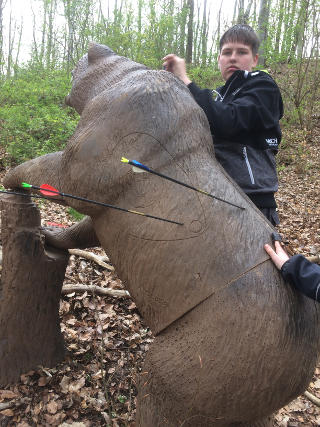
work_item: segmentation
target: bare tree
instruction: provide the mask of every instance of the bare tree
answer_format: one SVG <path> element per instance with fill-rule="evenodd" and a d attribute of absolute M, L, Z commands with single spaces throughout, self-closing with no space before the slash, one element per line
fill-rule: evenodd
<path fill-rule="evenodd" d="M 49 2 L 48 0 L 43 0 L 43 16 L 42 25 L 41 40 L 40 49 L 39 60 L 42 65 L 44 65 L 43 62 L 45 50 L 46 41 L 47 33 L 47 16 L 48 12 Z"/>
<path fill-rule="evenodd" d="M 240 24 L 244 24 L 244 0 L 238 0 L 238 10 L 237 23 Z"/>
<path fill-rule="evenodd" d="M 277 21 L 277 25 L 276 32 L 274 49 L 275 55 L 278 56 L 280 51 L 280 46 L 281 30 L 283 25 L 284 13 L 284 1 L 286 0 L 280 0 L 279 5 L 279 13 Z"/>
<path fill-rule="evenodd" d="M 188 7 L 187 0 L 183 0 L 183 4 L 181 6 L 181 13 L 179 21 L 180 25 L 179 48 L 179 54 L 183 56 L 185 56 L 185 41 L 186 27 L 188 11 Z"/>
<path fill-rule="evenodd" d="M 20 52 L 22 35 L 23 31 L 23 18 L 21 18 L 21 23 L 19 28 L 18 29 L 18 42 L 16 48 L 16 55 L 14 63 L 14 74 L 16 73 L 18 66 L 19 56 Z"/>
<path fill-rule="evenodd" d="M 193 26 L 194 6 L 194 0 L 188 0 L 189 13 L 188 26 L 187 40 L 186 55 L 186 61 L 189 65 L 192 61 L 193 47 Z"/>
<path fill-rule="evenodd" d="M 65 17 L 66 19 L 66 46 L 65 44 L 66 51 L 66 55 L 67 71 L 69 71 L 75 61 L 74 58 L 75 31 L 75 0 L 63 0 Z"/>
<path fill-rule="evenodd" d="M 214 51 L 213 55 L 215 55 L 218 51 L 219 53 L 219 44 L 221 36 L 221 16 L 223 1 L 225 0 L 221 0 L 221 1 L 218 13 L 217 20 L 216 30 L 212 37 L 212 45 L 210 51 L 210 55 L 212 55 L 212 51 Z"/>
<path fill-rule="evenodd" d="M 0 0 L 0 71 L 2 74 L 3 70 L 4 59 L 3 50 L 3 12 L 6 2 L 6 0 Z"/>
<path fill-rule="evenodd" d="M 201 36 L 202 48 L 201 50 L 202 64 L 206 64 L 207 52 L 207 46 L 208 30 L 207 11 L 207 0 L 204 0 L 203 9 L 202 27 Z"/>
<path fill-rule="evenodd" d="M 53 60 L 54 50 L 54 23 L 55 15 L 57 4 L 57 0 L 51 0 L 50 3 L 50 7 L 48 11 L 48 22 L 47 31 L 46 52 L 46 64 L 47 68 L 50 68 L 52 64 Z"/>
<path fill-rule="evenodd" d="M 258 34 L 261 43 L 260 48 L 259 55 L 260 53 L 259 60 L 259 64 L 264 66 L 266 62 L 265 51 L 266 53 L 266 46 L 268 34 L 268 30 L 270 10 L 270 0 L 260 0 L 260 7 L 258 21 Z"/>
<path fill-rule="evenodd" d="M 249 0 L 246 9 L 244 0 L 236 0 L 235 3 L 234 8 L 233 23 L 243 24 L 247 24 L 249 20 L 250 12 L 253 4 L 253 0 Z"/>
<path fill-rule="evenodd" d="M 285 7 L 285 11 L 284 26 L 282 42 L 281 50 L 282 56 L 287 57 L 288 63 L 290 60 L 290 53 L 292 45 L 292 41 L 296 15 L 297 4 L 297 0 L 287 0 Z"/>
<path fill-rule="evenodd" d="M 14 21 L 12 16 L 11 1 L 10 2 L 10 15 L 9 19 L 8 40 L 8 45 L 7 66 L 7 77 L 8 79 L 11 75 L 14 62 L 13 59 L 13 55 L 15 39 L 16 31 L 16 21 Z"/>
<path fill-rule="evenodd" d="M 251 11 L 252 6 L 254 2 L 253 0 L 250 0 L 248 3 L 246 8 L 244 12 L 243 19 L 243 23 L 246 24 L 249 22 L 249 19 Z"/>
<path fill-rule="evenodd" d="M 193 47 L 193 51 L 192 55 L 193 57 L 193 61 L 197 66 L 199 63 L 199 59 L 201 52 L 201 44 L 200 23 L 200 5 L 198 0 L 197 2 L 197 12 L 196 19 L 193 15 L 193 22 L 194 20 L 193 29 L 193 43 L 192 41 Z"/>

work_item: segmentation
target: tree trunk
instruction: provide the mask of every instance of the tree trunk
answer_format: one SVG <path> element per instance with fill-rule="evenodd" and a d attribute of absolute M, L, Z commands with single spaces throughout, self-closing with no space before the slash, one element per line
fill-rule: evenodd
<path fill-rule="evenodd" d="M 8 41 L 8 48 L 7 67 L 7 77 L 8 79 L 11 75 L 11 70 L 13 63 L 13 51 L 15 36 L 15 28 L 16 30 L 15 26 L 13 31 L 12 28 L 12 23 L 13 19 L 12 16 L 11 3 L 10 5 L 10 13 L 9 22 Z"/>
<path fill-rule="evenodd" d="M 201 57 L 201 62 L 203 66 L 205 66 L 207 61 L 207 44 L 208 34 L 207 7 L 206 9 L 207 4 L 207 0 L 204 0 L 203 11 L 202 27 L 201 42 L 202 46 Z"/>
<path fill-rule="evenodd" d="M 197 15 L 195 19 L 194 16 L 194 11 L 193 14 L 193 21 L 195 21 L 195 25 L 193 26 L 192 33 L 193 33 L 192 40 L 192 52 L 193 60 L 191 57 L 191 64 L 192 62 L 196 65 L 199 65 L 199 59 L 201 52 L 201 46 L 200 48 L 201 43 L 200 24 L 200 5 L 198 5 L 197 10 Z"/>
<path fill-rule="evenodd" d="M 137 33 L 137 47 L 136 54 L 139 61 L 140 59 L 140 57 L 142 49 L 142 36 L 143 38 L 142 31 L 142 22 L 143 6 L 143 2 L 142 0 L 138 0 L 138 14 L 137 25 L 138 29 Z"/>
<path fill-rule="evenodd" d="M 237 20 L 237 24 L 245 24 L 244 19 L 244 0 L 239 0 L 238 15 Z"/>
<path fill-rule="evenodd" d="M 182 6 L 179 21 L 180 26 L 179 49 L 179 54 L 184 57 L 185 57 L 186 52 L 185 45 L 185 30 L 187 19 L 187 14 L 188 6 L 186 2 L 186 0 L 184 0 L 184 2 Z"/>
<path fill-rule="evenodd" d="M 290 51 L 290 61 L 292 61 L 296 58 L 299 61 L 303 59 L 303 53 L 305 41 L 305 33 L 309 23 L 311 19 L 309 11 L 310 2 L 307 0 L 302 0 L 299 9 L 297 20 L 294 27 L 293 39 Z M 310 39 L 308 42 L 310 43 Z"/>
<path fill-rule="evenodd" d="M 46 44 L 47 32 L 47 20 L 48 10 L 49 6 L 47 1 L 43 1 L 43 13 L 42 32 L 41 36 L 40 55 L 40 62 L 43 67 L 44 65 L 44 60 Z"/>
<path fill-rule="evenodd" d="M 66 20 L 67 30 L 67 55 L 66 59 L 67 65 L 67 73 L 72 69 L 75 62 L 74 57 L 74 52 L 76 39 L 75 24 L 75 5 L 74 1 L 70 0 L 64 0 L 64 12 Z"/>
<path fill-rule="evenodd" d="M 220 46 L 219 46 L 221 35 L 221 14 L 223 2 L 225 0 L 221 0 L 221 1 L 218 13 L 217 20 L 216 31 L 212 39 L 212 44 L 211 53 L 214 49 L 214 53 L 215 57 L 219 52 L 220 54 Z M 210 57 L 210 60 L 212 60 L 212 57 Z"/>
<path fill-rule="evenodd" d="M 279 15 L 278 15 L 276 31 L 275 44 L 274 50 L 276 57 L 275 59 L 277 62 L 280 51 L 280 42 L 281 30 L 283 25 L 284 11 L 284 0 L 280 0 L 279 5 Z"/>
<path fill-rule="evenodd" d="M 3 35 L 4 37 L 3 30 L 3 12 L 5 4 L 4 0 L 0 0 L 0 73 L 4 72 L 3 71 L 4 56 L 3 49 Z"/>
<path fill-rule="evenodd" d="M 194 5 L 194 0 L 188 0 L 189 11 L 188 30 L 187 40 L 186 55 L 186 62 L 190 65 L 192 61 L 193 45 L 193 25 Z"/>
<path fill-rule="evenodd" d="M 259 59 L 259 64 L 263 66 L 267 65 L 266 64 L 266 59 L 265 55 L 266 51 L 266 45 L 268 33 L 268 29 L 270 9 L 270 4 L 269 0 L 260 0 L 260 8 L 258 22 L 258 33 L 260 40 L 261 43 L 259 53 L 260 54 Z"/>
<path fill-rule="evenodd" d="M 290 60 L 290 52 L 292 43 L 293 33 L 294 32 L 296 16 L 297 0 L 293 0 L 292 2 L 288 1 L 288 6 L 286 12 L 284 30 L 283 35 L 283 39 L 281 52 L 286 56 L 286 59 L 289 64 Z"/>
<path fill-rule="evenodd" d="M 23 19 L 21 19 L 21 25 L 19 29 L 17 30 L 19 31 L 18 38 L 19 36 L 18 42 L 16 48 L 16 56 L 14 64 L 14 74 L 15 76 L 18 68 L 19 54 L 20 54 L 21 42 L 23 30 Z"/>
<path fill-rule="evenodd" d="M 235 25 L 236 23 L 237 10 L 238 0 L 235 0 L 234 3 L 233 16 L 232 21 L 232 25 Z"/>
<path fill-rule="evenodd" d="M 243 22 L 244 24 L 248 24 L 251 12 L 251 9 L 253 4 L 253 0 L 250 0 L 244 13 L 243 20 Z"/>
<path fill-rule="evenodd" d="M 31 202 L 29 197 L 13 196 L 1 197 L 3 259 L 0 292 L 0 387 L 17 381 L 21 374 L 42 365 L 51 368 L 64 358 L 64 343 L 60 328 L 59 317 L 59 302 L 68 256 L 66 252 L 50 250 L 44 247 L 43 239 L 40 233 L 40 213 L 36 206 Z"/>
<path fill-rule="evenodd" d="M 56 11 L 57 3 L 56 5 L 56 0 L 52 0 L 50 3 L 50 6 L 48 14 L 48 27 L 47 32 L 46 53 L 46 67 L 47 69 L 51 69 L 52 65 L 54 65 L 54 23 Z"/>

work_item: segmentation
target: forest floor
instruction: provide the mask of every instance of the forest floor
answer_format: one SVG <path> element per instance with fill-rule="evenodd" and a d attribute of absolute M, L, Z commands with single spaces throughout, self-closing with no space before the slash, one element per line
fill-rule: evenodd
<path fill-rule="evenodd" d="M 72 426 L 76 427 L 93 426 L 133 426 L 135 417 L 136 375 L 141 372 L 145 355 L 153 339 L 152 333 L 142 321 L 134 303 L 130 298 L 108 297 L 93 294 L 72 292 L 62 296 L 60 306 L 61 328 L 66 344 L 66 356 L 64 361 L 54 368 L 38 367 L 34 370 L 23 374 L 19 383 L 0 391 L 0 426 Z M 310 256 L 320 253 L 320 192 L 319 187 L 320 155 L 320 126 L 311 136 L 304 132 L 295 131 L 285 136 L 290 142 L 290 149 L 284 149 L 278 154 L 282 165 L 279 172 L 280 184 L 278 200 L 281 223 L 279 230 L 288 242 L 290 251 Z M 77 284 L 98 285 L 104 288 L 123 289 L 123 285 L 116 274 L 87 259 L 71 255 L 64 284 Z M 276 413 L 275 425 L 285 427 L 320 425 L 320 409 L 302 395 Z M 75 221 L 65 209 L 41 200 L 39 204 L 44 227 L 52 222 L 69 226 Z M 309 387 L 310 392 L 320 399 L 320 364 Z M 104 251 L 95 247 L 94 252 L 101 255 Z M 2 408 L 7 402 L 7 409 Z"/>

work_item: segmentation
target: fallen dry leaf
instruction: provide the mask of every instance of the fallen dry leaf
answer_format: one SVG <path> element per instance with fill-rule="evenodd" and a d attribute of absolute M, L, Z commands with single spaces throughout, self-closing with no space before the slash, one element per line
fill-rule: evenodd
<path fill-rule="evenodd" d="M 13 417 L 14 415 L 14 413 L 12 409 L 7 409 L 2 411 L 1 410 L 0 414 L 4 415 L 8 417 Z"/>
<path fill-rule="evenodd" d="M 76 392 L 80 390 L 85 384 L 85 379 L 84 377 L 80 378 L 80 379 L 69 384 L 69 392 Z"/>
<path fill-rule="evenodd" d="M 50 401 L 47 405 L 46 410 L 51 414 L 56 414 L 56 413 L 58 409 L 58 405 L 56 401 Z"/>
<path fill-rule="evenodd" d="M 45 386 L 50 382 L 51 378 L 46 376 L 46 377 L 43 376 L 39 378 L 38 382 L 38 386 L 43 387 Z"/>
<path fill-rule="evenodd" d="M 10 399 L 17 398 L 18 396 L 18 394 L 10 390 L 0 390 L 0 400 L 6 399 Z"/>

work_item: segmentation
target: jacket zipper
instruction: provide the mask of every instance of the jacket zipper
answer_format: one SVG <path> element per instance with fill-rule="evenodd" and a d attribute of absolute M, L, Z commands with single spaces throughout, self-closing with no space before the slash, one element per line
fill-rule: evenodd
<path fill-rule="evenodd" d="M 229 90 L 233 83 L 238 77 L 238 75 L 236 75 L 231 81 L 225 92 L 225 94 L 221 97 L 220 101 L 223 102 L 224 99 L 229 91 Z"/>
<path fill-rule="evenodd" d="M 247 152 L 247 148 L 245 147 L 243 147 L 243 153 L 244 157 L 247 167 L 251 182 L 251 184 L 255 184 L 255 182 L 252 170 L 248 157 Z"/>
<path fill-rule="evenodd" d="M 218 90 L 212 90 L 212 93 L 218 94 L 217 95 L 214 101 L 218 101 L 223 102 L 224 100 L 224 99 L 228 93 L 230 88 L 234 82 L 239 76 L 240 75 L 237 75 L 233 77 L 233 78 L 230 82 L 223 96 L 220 94 Z M 238 89 L 235 89 L 239 91 L 240 90 L 242 86 Z"/>

